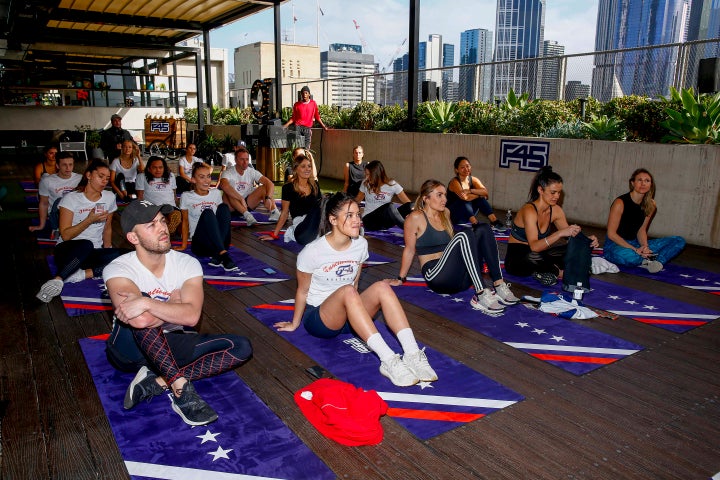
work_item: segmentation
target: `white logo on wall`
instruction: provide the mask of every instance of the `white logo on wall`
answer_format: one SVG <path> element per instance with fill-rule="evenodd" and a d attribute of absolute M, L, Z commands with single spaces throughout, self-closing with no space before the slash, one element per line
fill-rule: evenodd
<path fill-rule="evenodd" d="M 500 157 L 499 166 L 502 168 L 510 168 L 510 163 L 518 163 L 518 169 L 521 171 L 537 171 L 549 164 L 549 142 L 514 140 L 501 140 Z"/>
<path fill-rule="evenodd" d="M 170 131 L 170 126 L 169 122 L 157 121 L 151 121 L 150 128 L 151 132 L 167 133 L 171 132 Z"/>

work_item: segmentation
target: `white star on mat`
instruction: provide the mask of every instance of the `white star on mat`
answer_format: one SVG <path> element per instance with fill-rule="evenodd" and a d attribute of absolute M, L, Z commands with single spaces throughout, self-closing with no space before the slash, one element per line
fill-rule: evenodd
<path fill-rule="evenodd" d="M 705 278 L 704 278 L 696 278 L 697 281 L 700 281 L 705 282 L 709 280 Z"/>
<path fill-rule="evenodd" d="M 633 300 L 625 300 L 624 304 L 625 303 L 633 305 L 639 303 Z"/>
<path fill-rule="evenodd" d="M 619 300 L 620 298 L 620 297 L 615 295 L 611 295 L 607 297 L 610 299 L 615 300 Z"/>
<path fill-rule="evenodd" d="M 564 341 L 566 341 L 563 336 L 557 336 L 555 335 L 551 337 L 551 339 L 557 342 Z"/>
<path fill-rule="evenodd" d="M 464 302 L 464 300 L 460 298 L 454 297 L 452 300 L 453 302 L 460 303 Z"/>
<path fill-rule="evenodd" d="M 422 391 L 423 390 L 426 388 L 434 388 L 434 386 L 429 382 L 424 381 L 420 381 L 417 385 L 421 387 Z"/>
<path fill-rule="evenodd" d="M 680 274 L 681 277 L 687 278 L 691 278 L 691 275 L 685 274 Z"/>
<path fill-rule="evenodd" d="M 654 310 L 658 307 L 656 307 L 652 305 L 644 305 L 643 308 L 646 309 L 650 310 Z"/>
<path fill-rule="evenodd" d="M 201 444 L 203 444 L 208 441 L 217 442 L 216 437 L 221 434 L 219 433 L 211 433 L 208 429 L 205 434 L 198 436 L 196 436 L 196 438 L 200 438 L 202 440 Z"/>
<path fill-rule="evenodd" d="M 521 327 L 519 328 L 524 328 L 529 326 L 529 324 L 525 322 L 519 322 L 514 325 Z"/>
<path fill-rule="evenodd" d="M 449 297 L 452 295 L 448 294 L 437 294 L 440 295 L 442 297 Z"/>
<path fill-rule="evenodd" d="M 229 458 L 227 454 L 228 453 L 230 452 L 234 449 L 228 449 L 226 450 L 219 446 L 217 450 L 214 452 L 208 452 L 208 455 L 212 455 L 214 458 L 213 457 L 213 462 L 220 458 L 230 459 Z"/>
<path fill-rule="evenodd" d="M 537 334 L 540 335 L 546 334 L 546 331 L 544 329 L 540 329 L 536 328 L 532 330 L 532 332 Z"/>
<path fill-rule="evenodd" d="M 247 272 L 239 271 L 235 271 L 237 272 L 232 272 L 237 276 L 247 276 Z"/>

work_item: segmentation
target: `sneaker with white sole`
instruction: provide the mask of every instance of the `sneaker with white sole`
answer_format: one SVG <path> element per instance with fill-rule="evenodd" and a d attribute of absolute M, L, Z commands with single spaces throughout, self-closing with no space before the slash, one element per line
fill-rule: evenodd
<path fill-rule="evenodd" d="M 411 386 L 418 383 L 419 379 L 416 375 L 405 363 L 399 354 L 395 354 L 387 361 L 381 362 L 380 369 L 379 368 L 381 374 L 389 379 L 394 385 L 402 387 Z"/>
<path fill-rule="evenodd" d="M 244 218 L 248 227 L 250 227 L 257 223 L 257 221 L 250 211 L 246 211 L 243 215 Z"/>
<path fill-rule="evenodd" d="M 493 290 L 486 288 L 479 294 L 475 294 L 471 299 L 470 304 L 473 309 L 481 311 L 485 313 L 500 313 L 504 311 L 504 306 L 499 303 L 497 296 Z"/>
<path fill-rule="evenodd" d="M 406 365 L 417 377 L 421 381 L 429 382 L 438 380 L 438 377 L 436 373 L 429 364 L 424 348 L 415 352 L 404 354 L 402 360 Z"/>
<path fill-rule="evenodd" d="M 63 281 L 66 283 L 78 283 L 85 280 L 86 276 L 85 269 L 78 269 L 72 274 L 67 278 Z"/>
<path fill-rule="evenodd" d="M 59 279 L 51 279 L 46 282 L 41 286 L 40 291 L 36 294 L 36 298 L 37 298 L 43 302 L 48 303 L 55 297 L 59 295 L 62 291 L 64 284 L 63 280 Z"/>
<path fill-rule="evenodd" d="M 154 397 L 162 394 L 166 391 L 161 385 L 156 382 L 157 375 L 151 371 L 144 365 L 137 373 L 135 377 L 128 387 L 125 396 L 123 405 L 124 409 L 131 409 L 143 400 L 149 401 Z"/>
<path fill-rule="evenodd" d="M 187 424 L 196 426 L 205 425 L 217 420 L 218 416 L 216 412 L 197 394 L 192 384 L 188 381 L 183 387 L 179 397 L 172 395 L 172 408 L 183 420 Z"/>
<path fill-rule="evenodd" d="M 515 296 L 510 289 L 510 284 L 504 282 L 499 285 L 494 287 L 497 298 L 499 302 L 504 305 L 514 305 L 519 303 L 520 299 Z"/>
<path fill-rule="evenodd" d="M 663 268 L 663 264 L 659 261 L 655 260 L 644 259 L 641 265 L 641 267 L 646 269 L 651 273 L 656 273 L 660 272 Z"/>
<path fill-rule="evenodd" d="M 227 252 L 226 253 L 220 256 L 220 261 L 221 265 L 225 271 L 235 271 L 239 269 L 239 268 L 231 258 Z"/>
<path fill-rule="evenodd" d="M 279 220 L 281 213 L 279 209 L 275 208 L 270 214 L 268 218 L 270 222 L 276 222 Z"/>
<path fill-rule="evenodd" d="M 221 256 L 212 256 L 208 262 L 208 265 L 215 267 L 221 267 L 222 265 L 222 259 L 219 257 Z"/>

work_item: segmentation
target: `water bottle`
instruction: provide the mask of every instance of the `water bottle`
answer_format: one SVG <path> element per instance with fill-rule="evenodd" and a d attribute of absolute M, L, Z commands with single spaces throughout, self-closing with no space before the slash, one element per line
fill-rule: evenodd
<path fill-rule="evenodd" d="M 573 292 L 573 299 L 579 301 L 581 301 L 583 296 L 584 291 L 581 282 L 578 282 Z"/>
<path fill-rule="evenodd" d="M 513 218 L 512 212 L 509 208 L 506 213 L 505 222 L 505 226 L 508 230 L 512 228 Z"/>

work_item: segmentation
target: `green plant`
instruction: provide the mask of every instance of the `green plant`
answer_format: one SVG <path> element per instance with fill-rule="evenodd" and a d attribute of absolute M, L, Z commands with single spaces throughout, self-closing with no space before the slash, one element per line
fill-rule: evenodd
<path fill-rule="evenodd" d="M 89 130 L 86 135 L 86 143 L 88 147 L 93 148 L 99 148 L 101 140 L 100 132 L 96 130 Z"/>
<path fill-rule="evenodd" d="M 201 158 L 208 158 L 212 154 L 218 150 L 219 150 L 222 144 L 221 140 L 209 133 L 204 140 L 202 140 L 198 146 L 198 153 Z"/>
<path fill-rule="evenodd" d="M 359 102 L 352 110 L 350 114 L 350 119 L 352 128 L 364 130 L 373 130 L 376 119 L 380 112 L 380 106 L 371 102 Z"/>
<path fill-rule="evenodd" d="M 314 157 L 315 153 L 314 151 L 301 145 L 294 143 L 291 147 L 280 154 L 274 164 L 276 168 L 282 169 L 284 171 L 288 168 L 292 168 L 293 163 L 293 159 L 292 154 L 295 149 L 301 147 L 309 154 Z"/>
<path fill-rule="evenodd" d="M 283 107 L 281 111 L 281 117 L 283 124 L 290 120 L 292 113 L 292 107 Z M 323 118 L 323 122 L 330 127 L 332 125 L 328 125 L 328 121 L 323 113 L 323 107 L 328 107 L 324 105 L 320 105 L 318 108 L 321 114 L 321 118 Z"/>
<path fill-rule="evenodd" d="M 374 129 L 380 131 L 398 131 L 404 129 L 407 122 L 407 102 L 403 105 L 395 104 L 381 107 L 374 126 Z"/>
<path fill-rule="evenodd" d="M 198 112 L 197 108 L 195 108 L 190 107 L 184 109 L 183 115 L 186 120 L 187 123 L 192 123 L 197 124 L 198 122 Z"/>
<path fill-rule="evenodd" d="M 500 108 L 507 110 L 520 110 L 526 107 L 531 102 L 529 99 L 529 93 L 526 92 L 519 96 L 516 95 L 513 89 L 510 89 L 505 99 L 505 102 L 501 103 Z"/>
<path fill-rule="evenodd" d="M 670 118 L 660 123 L 669 130 L 669 134 L 664 137 L 661 141 L 675 143 L 708 144 L 715 144 L 720 143 L 720 93 L 704 98 L 695 95 L 692 88 L 684 89 L 680 92 L 671 87 L 671 99 L 681 102 L 682 108 L 677 110 L 668 107 L 664 110 Z"/>
<path fill-rule="evenodd" d="M 237 145 L 237 139 L 228 133 L 224 135 L 220 142 L 221 145 L 224 152 L 232 152 L 234 147 Z"/>
<path fill-rule="evenodd" d="M 560 122 L 544 131 L 540 133 L 539 137 L 552 138 L 565 138 L 578 139 L 587 138 L 584 129 L 584 123 L 579 120 L 572 120 L 568 122 Z"/>
<path fill-rule="evenodd" d="M 620 141 L 625 140 L 625 129 L 622 123 L 619 119 L 603 115 L 599 117 L 593 116 L 589 122 L 583 122 L 583 130 L 589 139 L 602 140 Z"/>
<path fill-rule="evenodd" d="M 451 102 L 435 101 L 433 102 L 424 102 L 418 106 L 417 115 L 418 130 L 426 132 L 436 132 L 447 133 L 455 126 L 456 118 L 457 104 Z"/>

